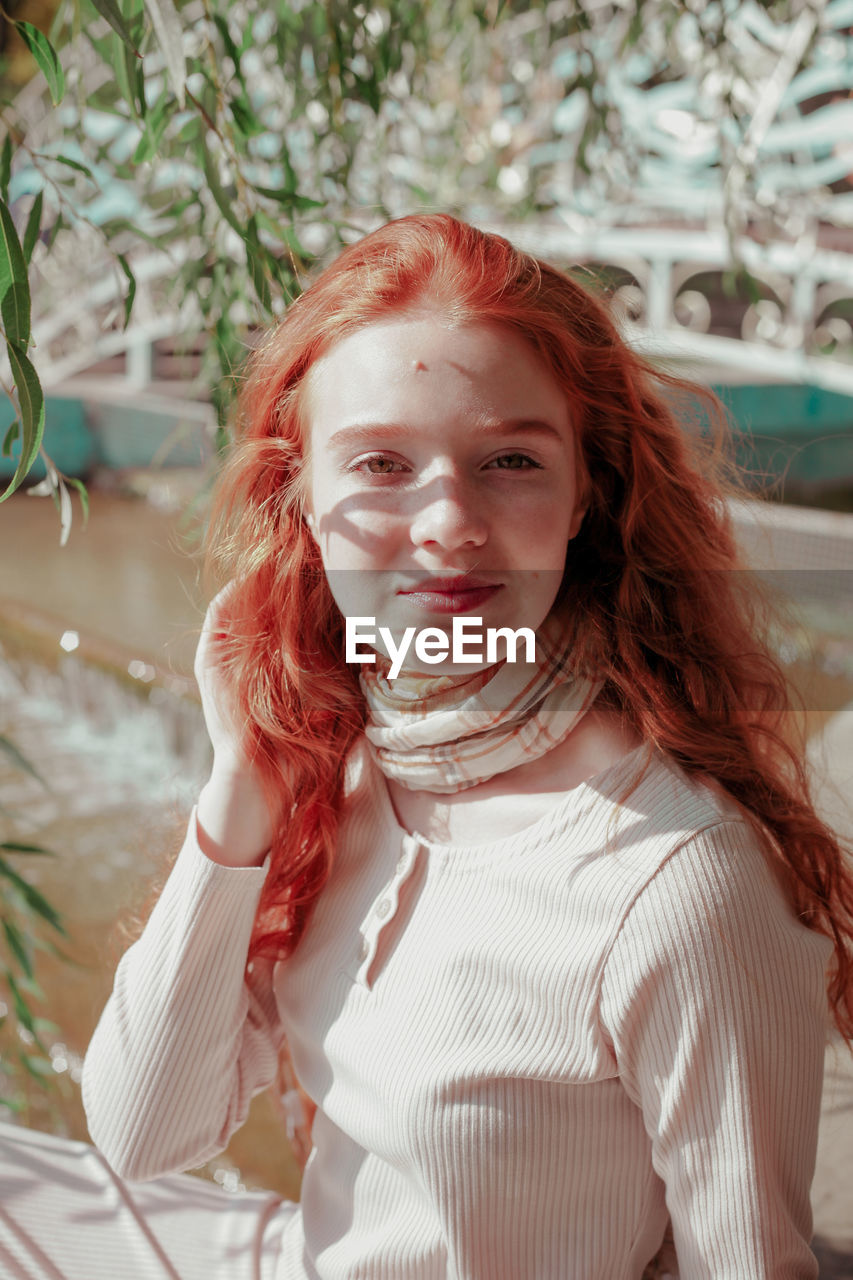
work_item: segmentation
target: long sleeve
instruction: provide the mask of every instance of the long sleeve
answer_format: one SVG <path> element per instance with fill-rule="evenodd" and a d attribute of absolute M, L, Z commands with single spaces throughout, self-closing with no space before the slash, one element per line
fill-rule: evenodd
<path fill-rule="evenodd" d="M 244 1121 L 251 1097 L 273 1080 L 282 1036 L 272 989 L 270 963 L 255 962 L 247 981 L 244 970 L 252 926 L 266 872 L 264 868 L 229 868 L 207 859 L 197 845 L 194 813 L 181 852 L 141 938 L 126 952 L 117 969 L 114 988 L 90 1044 L 84 1064 L 83 1099 L 92 1138 L 118 1173 L 135 1181 L 199 1165 L 223 1148 L 232 1131 Z"/>
<path fill-rule="evenodd" d="M 612 1040 L 624 1088 L 640 1109 L 651 1144 L 653 1167 L 664 1182 L 682 1280 L 813 1280 L 818 1268 L 811 1251 L 810 1185 L 814 1169 L 827 1017 L 825 974 L 830 944 L 795 920 L 748 826 L 738 821 L 719 824 L 695 836 L 666 860 L 634 903 L 608 959 L 602 993 L 602 1018 Z"/>

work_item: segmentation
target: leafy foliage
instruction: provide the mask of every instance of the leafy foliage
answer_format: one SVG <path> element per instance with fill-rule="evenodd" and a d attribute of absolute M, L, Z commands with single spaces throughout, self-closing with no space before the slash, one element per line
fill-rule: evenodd
<path fill-rule="evenodd" d="M 214 398 L 224 430 L 239 368 L 256 329 L 281 313 L 314 262 L 377 221 L 422 207 L 447 208 L 479 221 L 552 212 L 580 228 L 649 215 L 649 209 L 709 208 L 734 238 L 749 220 L 791 233 L 827 193 L 784 188 L 778 157 L 802 153 L 771 138 L 767 173 L 756 160 L 781 103 L 788 112 L 824 84 L 845 94 L 853 84 L 844 0 L 828 7 L 815 0 L 774 0 L 760 5 L 721 0 L 465 0 L 361 0 L 65 0 L 50 34 L 18 22 L 39 74 L 1 114 L 6 133 L 0 149 L 0 302 L 19 431 L 20 461 L 7 493 L 21 484 L 42 443 L 43 407 L 36 370 L 58 379 L 83 367 L 95 333 L 113 338 L 112 352 L 136 334 L 207 333 L 204 383 Z M 834 71 L 805 84 L 814 49 L 823 44 Z M 675 194 L 662 203 L 664 166 Z M 30 318 L 38 338 L 37 357 L 30 356 Z M 791 99 L 791 81 L 802 72 L 803 89 Z"/>
<path fill-rule="evenodd" d="M 429 7 L 397 0 L 376 11 L 338 1 L 283 4 L 189 3 L 178 10 L 170 0 L 81 0 L 76 12 L 68 6 L 55 25 L 54 42 L 29 24 L 17 24 L 43 74 L 50 98 L 28 91 L 3 114 L 7 131 L 1 158 L 0 302 L 19 425 L 20 460 L 6 493 L 16 490 L 40 450 L 45 404 L 29 352 L 30 291 L 50 310 L 68 286 L 72 255 L 87 262 L 89 282 L 115 279 L 99 318 L 106 330 L 143 326 L 166 309 L 186 332 L 206 330 L 212 338 L 206 371 L 223 423 L 252 328 L 271 319 L 299 291 L 303 272 L 316 255 L 352 233 L 348 211 L 357 205 L 364 144 L 390 128 L 400 99 L 408 97 L 448 37 L 440 36 L 445 19 L 456 32 L 468 22 L 489 26 L 488 6 L 473 1 Z M 161 251 L 141 287 L 135 263 L 141 251 Z M 379 217 L 389 209 L 380 189 L 371 203 Z M 62 117 L 54 110 L 65 92 Z"/>
<path fill-rule="evenodd" d="M 60 104 L 64 96 L 65 88 L 64 74 L 57 53 L 46 36 L 29 22 L 16 22 L 15 26 L 31 53 L 37 65 L 45 77 L 54 107 Z"/>
<path fill-rule="evenodd" d="M 41 845 L 15 839 L 0 840 L 0 1031 L 12 1020 L 17 1032 L 16 1038 L 4 1037 L 13 1047 L 12 1053 L 19 1069 L 37 1079 L 51 1078 L 52 1070 L 44 1035 L 56 1028 L 33 1011 L 31 1002 L 45 999 L 36 975 L 36 952 L 40 950 L 58 954 L 53 937 L 66 935 L 61 916 L 40 890 L 27 877 L 20 860 L 55 856 Z M 0 736 L 0 751 L 14 767 L 44 783 L 34 766 L 6 736 Z M 20 1101 L 7 1093 L 3 1097 L 4 1106 L 14 1109 Z M 11 1072 L 8 1061 L 2 1065 L 7 1080 Z"/>

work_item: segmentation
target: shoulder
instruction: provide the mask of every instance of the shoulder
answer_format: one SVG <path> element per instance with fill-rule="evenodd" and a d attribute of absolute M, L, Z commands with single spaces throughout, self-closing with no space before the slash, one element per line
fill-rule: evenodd
<path fill-rule="evenodd" d="M 616 1039 L 628 1039 L 648 1021 L 651 1010 L 658 1010 L 659 1020 L 694 1041 L 709 1022 L 728 1023 L 736 1042 L 758 1024 L 790 1025 L 805 1018 L 814 1033 L 821 1036 L 827 1018 L 826 973 L 832 950 L 830 939 L 808 928 L 797 918 L 781 887 L 760 837 L 746 820 L 728 817 L 708 824 L 684 837 L 660 858 L 631 901 L 615 934 L 604 965 L 601 1011 Z"/>
<path fill-rule="evenodd" d="M 760 861 L 763 856 L 757 836 L 733 799 L 712 783 L 689 775 L 663 753 L 646 747 L 632 753 L 618 766 L 584 785 L 590 799 L 585 822 L 600 854 L 590 869 L 604 890 L 610 885 L 618 900 L 619 926 L 645 895 L 656 896 L 665 880 L 701 883 L 703 867 Z"/>
<path fill-rule="evenodd" d="M 652 917 L 662 925 L 670 913 L 692 921 L 720 920 L 722 914 L 742 915 L 745 909 L 761 905 L 764 914 L 790 927 L 799 927 L 773 868 L 769 839 L 764 839 L 737 803 L 715 780 L 687 774 L 674 760 L 656 752 L 618 799 L 614 845 L 616 856 L 637 863 L 636 892 L 624 922 L 626 926 Z"/>
<path fill-rule="evenodd" d="M 740 916 L 748 907 L 762 906 L 763 913 L 789 928 L 803 929 L 793 914 L 773 866 L 770 840 L 763 838 L 738 804 L 715 780 L 687 774 L 673 759 L 656 752 L 623 792 L 617 807 L 615 847 L 625 858 L 642 851 L 631 915 L 638 919 L 652 915 L 659 920 L 665 903 L 689 919 L 719 919 L 723 912 Z"/>
<path fill-rule="evenodd" d="M 723 930 L 736 937 L 741 950 L 771 930 L 794 937 L 803 931 L 770 864 L 769 855 L 756 830 L 743 818 L 719 817 L 689 831 L 679 832 L 679 839 L 668 848 L 663 848 L 637 893 L 623 921 L 621 932 L 630 937 L 642 932 L 646 938 L 671 947 L 688 943 L 688 934 L 710 932 L 719 937 Z"/>
<path fill-rule="evenodd" d="M 690 777 L 671 760 L 657 754 L 615 810 L 611 851 L 626 880 L 607 964 L 635 974 L 636 981 L 664 966 L 694 966 L 700 952 L 706 964 L 711 956 L 724 953 L 726 963 L 762 965 L 773 955 L 784 967 L 792 957 L 822 979 L 832 946 L 826 938 L 806 928 L 795 915 L 773 867 L 769 847 L 732 799 L 714 784 Z"/>

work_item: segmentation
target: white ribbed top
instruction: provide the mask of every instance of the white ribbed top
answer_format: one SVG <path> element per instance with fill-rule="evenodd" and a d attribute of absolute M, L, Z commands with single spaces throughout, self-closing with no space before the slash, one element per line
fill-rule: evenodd
<path fill-rule="evenodd" d="M 299 1078 L 318 1106 L 300 1206 L 286 1228 L 280 1280 L 638 1280 L 661 1241 L 670 1214 L 682 1280 L 805 1280 L 816 1276 L 808 1194 L 814 1166 L 826 1026 L 825 971 L 831 944 L 795 921 L 748 825 L 727 802 L 656 754 L 626 802 L 615 803 L 647 756 L 644 747 L 568 794 L 542 820 L 518 834 L 477 846 L 449 847 L 408 835 L 397 825 L 384 780 L 361 743 L 349 763 L 349 794 L 334 870 L 297 952 L 284 964 L 256 963 L 246 985 L 244 961 L 265 869 L 234 869 L 207 860 L 196 845 L 194 824 L 144 935 L 125 956 L 84 1066 L 84 1098 L 93 1138 L 119 1173 L 134 1180 L 197 1165 L 218 1152 L 245 1117 L 251 1095 L 273 1081 L 280 1038 L 287 1033 Z"/>

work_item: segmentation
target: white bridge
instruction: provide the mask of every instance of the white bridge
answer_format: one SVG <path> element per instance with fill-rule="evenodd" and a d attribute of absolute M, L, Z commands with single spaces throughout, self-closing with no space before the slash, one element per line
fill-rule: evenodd
<path fill-rule="evenodd" d="M 626 336 L 649 356 L 689 367 L 696 377 L 708 366 L 727 369 L 740 380 L 807 383 L 853 396 L 853 232 L 847 232 L 851 251 L 819 247 L 811 242 L 761 244 L 744 237 L 736 248 L 763 295 L 756 301 L 736 297 L 723 304 L 724 316 L 714 297 L 725 298 L 724 283 L 732 263 L 726 234 L 665 228 L 611 228 L 596 234 L 580 234 L 555 222 L 493 226 L 520 246 L 557 265 L 585 264 L 613 281 L 612 299 L 623 320 Z M 194 248 L 176 245 L 171 251 L 151 253 L 134 260 L 137 290 L 133 321 L 127 331 L 120 329 L 126 280 L 116 267 L 76 292 L 71 299 L 35 317 L 36 359 L 47 390 L 113 356 L 126 353 L 126 376 L 138 387 L 151 381 L 153 342 L 198 332 L 202 321 L 190 299 L 180 305 L 168 294 L 178 267 Z"/>
<path fill-rule="evenodd" d="M 578 7 L 574 0 L 553 0 L 504 17 L 479 43 L 470 82 L 453 86 L 459 100 L 447 103 L 449 64 L 424 73 L 444 114 L 401 90 L 377 115 L 361 114 L 353 163 L 362 183 L 357 196 L 342 188 L 331 198 L 326 212 L 350 222 L 383 205 L 396 214 L 412 208 L 411 181 L 419 185 L 438 208 L 451 192 L 476 192 L 477 165 L 500 165 L 489 202 L 509 239 L 558 265 L 589 264 L 608 281 L 628 337 L 655 358 L 746 380 L 807 383 L 853 395 L 853 0 L 802 0 L 789 20 L 776 19 L 758 0 L 683 5 L 662 46 L 661 12 L 651 5 L 647 23 L 629 39 L 634 0 L 584 1 L 586 32 L 565 26 Z M 197 303 L 172 288 L 183 263 L 217 253 L 241 270 L 246 248 L 209 200 L 206 238 L 172 240 L 163 252 L 127 246 L 138 287 L 130 329 L 121 331 L 126 280 L 97 231 L 110 195 L 82 185 L 78 233 L 33 260 L 35 363 L 47 389 L 125 352 L 125 374 L 136 387 L 151 380 L 153 342 L 205 330 Z M 58 121 L 37 78 L 19 96 L 14 109 L 34 148 L 47 158 L 58 141 Z M 129 113 L 108 116 L 82 107 L 75 131 L 88 161 L 104 137 L 136 137 Z M 62 50 L 66 69 L 91 94 L 111 74 L 83 37 Z M 260 103 L 290 101 L 275 59 L 260 62 L 254 90 Z M 219 36 L 193 0 L 181 8 L 185 46 Z M 294 145 L 291 156 L 301 191 L 315 193 L 317 156 Z M 758 286 L 758 297 L 727 293 L 733 262 L 744 264 Z M 39 170 L 18 164 L 12 183 L 21 195 L 33 195 L 45 182 Z M 611 122 L 586 148 L 583 169 L 577 159 L 598 102 Z M 514 219 L 513 193 L 525 192 L 548 215 Z M 129 182 L 122 197 L 136 203 L 140 226 L 157 235 L 157 225 L 142 218 L 144 200 Z M 145 54 L 153 90 L 164 70 L 157 48 Z M 436 173 L 421 158 L 439 139 L 442 162 Z M 161 162 L 159 182 L 169 184 L 174 156 Z M 273 188 L 283 180 L 273 161 L 264 181 Z M 454 132 L 456 118 L 467 122 L 462 144 Z M 231 314 L 231 320 L 249 325 L 251 316 Z M 708 39 L 716 21 L 721 39 Z M 595 66 L 596 84 L 583 79 Z"/>

